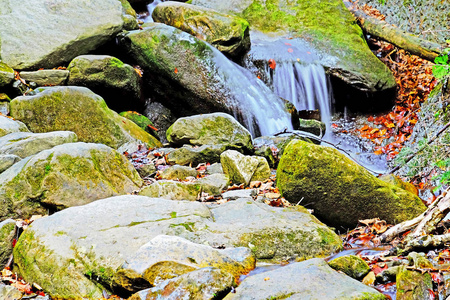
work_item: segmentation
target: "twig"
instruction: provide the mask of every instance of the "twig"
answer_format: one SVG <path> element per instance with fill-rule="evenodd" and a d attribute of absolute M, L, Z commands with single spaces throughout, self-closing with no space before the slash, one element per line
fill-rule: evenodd
<path fill-rule="evenodd" d="M 449 126 L 450 128 L 450 122 L 449 122 L 440 130 L 439 131 L 434 137 L 427 141 L 427 143 L 421 147 L 414 153 L 408 156 L 404 162 L 403 163 L 388 171 L 387 174 L 391 174 L 397 171 L 402 167 L 408 163 L 410 161 L 419 153 L 426 147 L 436 140 L 439 135 L 443 133 Z"/>

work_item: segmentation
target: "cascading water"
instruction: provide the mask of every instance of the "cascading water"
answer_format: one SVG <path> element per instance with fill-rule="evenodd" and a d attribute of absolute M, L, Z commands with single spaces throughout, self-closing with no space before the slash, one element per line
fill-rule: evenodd
<path fill-rule="evenodd" d="M 147 5 L 148 15 L 146 17 L 142 18 L 142 21 L 147 22 L 153 22 L 152 14 L 155 7 L 160 3 L 164 2 L 164 0 L 154 0 L 154 1 Z"/>
<path fill-rule="evenodd" d="M 279 96 L 293 103 L 297 110 L 312 110 L 319 109 L 322 123 L 325 123 L 328 129 L 331 122 L 331 102 L 332 96 L 331 89 L 327 88 L 329 86 L 325 72 L 322 66 L 315 64 L 301 64 L 298 62 L 282 62 L 277 64 L 274 70 L 267 68 L 268 74 L 272 74 L 272 81 L 274 92 Z M 328 135 L 331 130 L 328 130 Z"/>

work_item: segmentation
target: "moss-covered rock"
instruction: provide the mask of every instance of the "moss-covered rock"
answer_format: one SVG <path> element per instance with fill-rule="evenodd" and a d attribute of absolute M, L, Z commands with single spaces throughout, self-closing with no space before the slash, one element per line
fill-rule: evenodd
<path fill-rule="evenodd" d="M 132 121 L 136 124 L 142 129 L 149 133 L 154 137 L 159 140 L 158 131 L 158 129 L 154 127 L 153 122 L 151 121 L 145 116 L 137 112 L 133 111 L 124 111 L 119 114 L 119 115 L 128 119 Z"/>
<path fill-rule="evenodd" d="M 216 0 L 193 0 L 192 4 L 208 7 L 227 13 L 234 12 L 248 21 L 253 29 L 268 33 L 278 32 L 278 35 L 285 33 L 287 36 L 301 39 L 316 49 L 321 57 L 320 63 L 327 68 L 329 73 L 341 79 L 359 89 L 365 91 L 374 92 L 394 88 L 396 85 L 394 77 L 387 67 L 371 52 L 364 38 L 363 33 L 353 17 L 340 0 L 318 0 L 308 1 L 298 0 L 294 1 L 282 0 L 252 0 L 240 1 L 234 5 Z"/>
<path fill-rule="evenodd" d="M 220 162 L 220 155 L 228 148 L 224 145 L 203 145 L 199 147 L 195 146 L 185 145 L 182 147 L 174 150 L 167 154 L 167 161 L 169 164 L 190 165 L 195 166 L 201 163 L 207 162 L 212 163 Z"/>
<path fill-rule="evenodd" d="M 16 237 L 14 236 L 15 230 L 15 221 L 11 219 L 7 219 L 2 222 L 0 222 L 0 267 L 3 268 L 6 264 L 10 257 L 13 252 L 13 239 Z"/>
<path fill-rule="evenodd" d="M 229 57 L 239 58 L 250 49 L 249 25 L 247 21 L 239 17 L 220 13 L 213 10 L 189 4 L 171 1 L 167 1 L 156 6 L 152 14 L 153 20 L 178 28 L 207 42 Z"/>
<path fill-rule="evenodd" d="M 124 29 L 127 30 L 131 30 L 138 29 L 139 27 L 136 11 L 134 10 L 129 1 L 125 0 L 120 0 L 123 10 L 122 18 L 124 23 Z"/>
<path fill-rule="evenodd" d="M 263 181 L 269 178 L 271 173 L 269 165 L 267 161 L 264 157 L 258 156 L 246 156 L 234 150 L 227 150 L 221 154 L 220 160 L 224 173 L 229 176 L 231 182 L 237 184 L 242 184 L 248 185 L 252 181 Z"/>
<path fill-rule="evenodd" d="M 422 273 L 419 271 L 412 270 L 408 270 L 405 266 L 401 266 L 397 274 L 396 279 L 397 290 L 396 299 L 401 300 L 429 299 L 429 290 L 433 290 L 433 285 L 431 275 L 428 273 Z"/>
<path fill-rule="evenodd" d="M 60 69 L 48 69 L 46 70 L 28 71 L 24 71 L 20 72 L 20 77 L 28 82 L 33 82 L 40 86 L 48 86 L 61 85 L 65 85 L 66 82 L 69 76 L 69 71 Z"/>
<path fill-rule="evenodd" d="M 326 129 L 326 125 L 322 122 L 317 120 L 311 119 L 299 119 L 299 126 L 298 130 L 305 131 L 321 137 L 324 136 Z"/>
<path fill-rule="evenodd" d="M 116 113 L 108 108 L 103 99 L 88 89 L 83 87 L 77 87 L 70 86 L 66 87 L 49 87 L 36 89 L 36 95 L 23 96 L 17 97 L 11 101 L 11 115 L 16 119 L 25 123 L 34 132 L 45 132 L 63 130 L 75 132 L 78 137 L 79 141 L 97 143 L 102 143 L 116 149 L 127 144 L 145 143 L 149 147 L 161 146 L 160 142 L 129 120 L 121 117 Z"/>
<path fill-rule="evenodd" d="M 77 86 L 84 86 L 90 89 L 95 93 L 101 96 L 106 102 L 108 107 L 118 112 L 125 110 L 138 110 L 143 104 L 141 101 L 141 85 L 140 77 L 131 65 L 126 64 L 114 57 L 106 55 L 82 55 L 73 59 L 68 66 L 70 73 L 67 84 Z"/>
<path fill-rule="evenodd" d="M 34 214 L 46 214 L 48 209 L 57 210 L 69 207 L 88 203 L 92 201 L 110 196 L 129 193 L 139 188 L 143 182 L 133 167 L 124 156 L 113 149 L 101 144 L 72 143 L 57 146 L 51 149 L 43 151 L 19 162 L 14 165 L 0 175 L 0 198 L 3 204 L 0 209 L 0 220 L 9 217 L 22 217 L 27 218 Z"/>
<path fill-rule="evenodd" d="M 185 166 L 175 165 L 164 169 L 161 173 L 160 171 L 160 176 L 162 179 L 175 180 L 184 180 L 188 177 L 192 177 L 196 178 L 197 174 L 198 174 L 197 170 L 191 167 Z"/>
<path fill-rule="evenodd" d="M 5 87 L 10 85 L 13 81 L 15 77 L 14 74 L 14 70 L 6 64 L 0 60 L 0 87 Z"/>
<path fill-rule="evenodd" d="M 426 207 L 417 196 L 393 185 L 387 183 L 377 178 L 362 167 L 333 148 L 320 146 L 293 139 L 286 147 L 277 169 L 277 185 L 284 198 L 293 203 L 297 203 L 302 199 L 302 203 L 314 209 L 315 215 L 329 225 L 355 227 L 359 220 L 378 217 L 385 220 L 389 223 L 396 223 L 411 219 L 424 211 Z"/>
<path fill-rule="evenodd" d="M 336 270 L 343 272 L 349 276 L 358 280 L 362 279 L 366 275 L 369 273 L 370 269 L 369 265 L 363 260 L 359 257 L 354 255 L 345 255 L 347 256 L 342 256 L 335 259 L 329 262 L 330 267 Z"/>
<path fill-rule="evenodd" d="M 179 146 L 184 144 L 199 145 L 223 145 L 228 149 L 234 149 L 246 152 L 253 152 L 252 138 L 248 130 L 244 127 L 231 116 L 224 113 L 213 113 L 180 118 L 166 131 L 167 140 L 171 143 Z"/>

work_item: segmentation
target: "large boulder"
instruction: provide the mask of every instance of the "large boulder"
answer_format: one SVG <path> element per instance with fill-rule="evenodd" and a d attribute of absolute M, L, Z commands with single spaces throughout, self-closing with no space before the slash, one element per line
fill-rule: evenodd
<path fill-rule="evenodd" d="M 45 218 L 38 219 L 22 234 L 14 250 L 15 263 L 18 271 L 28 282 L 35 282 L 53 297 L 66 298 L 88 297 L 96 299 L 101 298 L 103 289 L 120 292 L 129 287 L 132 281 L 134 288 L 149 286 L 149 282 L 132 272 L 126 272 L 121 266 L 135 255 L 142 246 L 160 234 L 182 237 L 194 243 L 212 246 L 213 248 L 248 247 L 258 259 L 270 259 L 277 262 L 290 258 L 306 259 L 319 256 L 327 256 L 341 248 L 342 243 L 339 237 L 301 207 L 285 208 L 277 208 L 244 199 L 229 202 L 214 208 L 208 208 L 205 204 L 198 202 L 176 201 L 128 195 L 95 201 L 86 205 L 68 208 Z M 127 280 L 119 280 L 128 274 Z"/>
<path fill-rule="evenodd" d="M 218 111 L 232 113 L 236 115 L 253 135 L 262 134 L 266 135 L 281 131 L 286 127 L 291 128 L 290 117 L 285 109 L 283 101 L 249 71 L 228 60 L 221 52 L 203 41 L 176 28 L 160 23 L 148 23 L 143 30 L 130 32 L 123 36 L 121 43 L 129 54 L 144 70 L 144 79 L 155 97 L 159 96 L 178 117 Z"/>
<path fill-rule="evenodd" d="M 316 258 L 301 262 L 293 263 L 275 270 L 254 275 L 246 278 L 236 289 L 236 293 L 230 293 L 224 299 L 228 300 L 235 299 L 302 299 L 321 300 L 344 299 L 363 300 L 367 299 L 378 300 L 383 300 L 388 299 L 382 293 L 330 268 L 324 260 Z"/>
<path fill-rule="evenodd" d="M 85 86 L 103 98 L 110 108 L 118 112 L 125 110 L 139 110 L 143 103 L 141 103 L 141 93 L 140 76 L 131 65 L 126 64 L 114 57 L 106 55 L 82 55 L 73 59 L 68 66 L 70 73 L 67 84 L 77 86 Z"/>
<path fill-rule="evenodd" d="M 172 144 L 180 146 L 184 144 L 199 145 L 224 145 L 226 148 L 240 150 L 244 152 L 253 152 L 252 138 L 248 130 L 238 122 L 230 115 L 223 113 L 213 113 L 209 114 L 205 114 L 192 116 L 178 119 L 166 132 L 167 140 Z"/>
<path fill-rule="evenodd" d="M 359 220 L 378 217 L 392 224 L 411 219 L 425 210 L 425 206 L 417 196 L 403 189 L 378 179 L 364 168 L 353 161 L 335 149 L 330 147 L 319 146 L 298 140 L 293 140 L 286 147 L 277 169 L 277 185 L 284 197 L 291 203 L 297 203 L 303 198 L 302 204 L 312 208 L 318 218 L 330 225 L 337 226 L 352 227 L 356 226 Z"/>
<path fill-rule="evenodd" d="M 11 101 L 11 114 L 14 118 L 23 122 L 34 132 L 45 132 L 63 130 L 71 131 L 75 132 L 78 137 L 79 141 L 85 142 L 102 143 L 116 149 L 123 146 L 121 150 L 126 150 L 127 144 L 146 144 L 150 147 L 161 146 L 160 142 L 129 120 L 120 116 L 115 112 L 109 109 L 103 99 L 88 89 L 83 87 L 78 87 L 69 86 L 65 87 L 49 87 L 37 89 L 34 95 L 21 96 L 17 97 Z"/>
<path fill-rule="evenodd" d="M 61 85 L 65 85 L 67 80 L 69 76 L 69 71 L 60 69 L 48 69 L 46 70 L 28 71 L 24 71 L 20 72 L 20 78 L 28 82 L 33 82 L 40 86 L 48 86 Z"/>
<path fill-rule="evenodd" d="M 107 41 L 122 29 L 124 24 L 122 17 L 122 4 L 116 0 L 92 1 L 77 1 L 63 0 L 55 2 L 49 1 L 43 2 L 39 0 L 28 0 L 19 2 L 11 0 L 0 0 L 0 23 L 0 35 L 1 39 L 0 58 L 11 67 L 18 70 L 28 69 L 53 68 L 69 61 L 79 55 L 88 53 Z"/>
<path fill-rule="evenodd" d="M 249 25 L 247 21 L 239 17 L 220 13 L 213 10 L 189 4 L 172 1 L 167 1 L 157 5 L 152 14 L 154 21 L 176 27 L 207 42 L 229 57 L 239 58 L 250 49 Z"/>
<path fill-rule="evenodd" d="M 290 57 L 282 56 L 295 62 L 298 58 L 302 61 L 309 61 L 312 53 L 318 56 L 316 62 L 323 65 L 332 75 L 363 91 L 375 92 L 394 88 L 396 84 L 394 77 L 387 67 L 371 52 L 364 38 L 363 33 L 356 23 L 354 18 L 340 0 L 317 0 L 307 1 L 299 0 L 291 1 L 285 0 L 273 1 L 255 0 L 233 1 L 232 4 L 218 0 L 193 0 L 192 4 L 211 8 L 221 12 L 237 14 L 247 20 L 252 28 L 267 33 L 275 33 L 279 36 L 293 38 L 287 43 L 294 44 L 297 39 L 302 44 L 306 44 L 307 51 L 296 51 L 295 47 L 290 46 L 279 48 L 278 52 L 287 53 L 287 50 L 296 55 Z M 281 39 L 274 42 L 284 45 Z M 275 57 L 265 57 L 266 62 L 269 59 Z"/>
<path fill-rule="evenodd" d="M 15 164 L 0 175 L 0 198 L 3 204 L 0 210 L 0 220 L 9 217 L 29 217 L 33 214 L 46 214 L 48 209 L 57 210 L 72 206 L 85 204 L 95 200 L 111 196 L 129 193 L 140 188 L 142 181 L 130 162 L 122 155 L 113 149 L 102 144 L 71 143 L 60 145 L 27 158 Z"/>

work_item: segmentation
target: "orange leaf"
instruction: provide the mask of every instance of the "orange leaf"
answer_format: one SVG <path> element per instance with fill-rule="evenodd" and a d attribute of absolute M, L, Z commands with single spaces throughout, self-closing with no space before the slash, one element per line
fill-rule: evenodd
<path fill-rule="evenodd" d="M 276 66 L 276 64 L 275 60 L 271 58 L 268 62 L 269 62 L 269 68 L 273 70 L 275 70 Z"/>
<path fill-rule="evenodd" d="M 178 69 L 176 68 L 175 67 L 174 73 L 177 74 L 178 73 Z"/>
<path fill-rule="evenodd" d="M 388 128 L 394 128 L 395 127 L 394 123 L 390 123 L 386 122 L 383 124 Z"/>
<path fill-rule="evenodd" d="M 374 154 L 379 155 L 381 155 L 383 153 L 382 150 L 376 150 L 374 153 Z"/>

